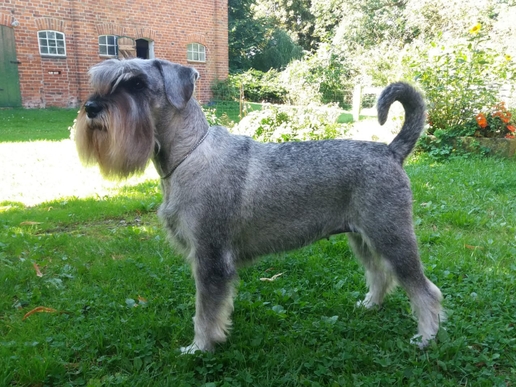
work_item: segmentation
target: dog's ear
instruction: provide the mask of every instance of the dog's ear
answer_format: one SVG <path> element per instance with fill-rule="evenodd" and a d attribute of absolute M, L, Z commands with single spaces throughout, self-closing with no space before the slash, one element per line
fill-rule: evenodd
<path fill-rule="evenodd" d="M 168 101 L 176 108 L 180 110 L 184 108 L 192 96 L 195 88 L 195 83 L 200 76 L 197 70 L 193 68 L 184 66 L 166 61 L 160 60 L 156 60 L 155 62 L 162 76 L 164 88 Z"/>

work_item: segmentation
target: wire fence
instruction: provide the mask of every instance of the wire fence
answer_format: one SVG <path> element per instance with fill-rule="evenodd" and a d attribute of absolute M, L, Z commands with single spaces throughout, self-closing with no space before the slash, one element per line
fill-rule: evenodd
<path fill-rule="evenodd" d="M 224 93 L 219 91 L 214 99 L 204 107 L 210 109 L 215 109 L 218 117 L 222 119 L 222 123 L 227 126 L 231 126 L 238 122 L 249 113 L 256 110 L 260 110 L 265 106 L 273 106 L 278 105 L 285 109 L 298 109 L 304 106 L 309 106 L 313 108 L 312 104 L 300 105 L 285 103 L 279 103 L 273 94 L 261 101 L 250 101 L 247 97 L 245 85 L 242 85 L 237 93 L 233 90 L 232 92 Z M 353 121 L 358 121 L 360 117 L 369 116 L 377 116 L 376 103 L 383 87 L 373 87 L 357 85 L 353 90 L 344 90 L 322 93 L 319 99 L 314 105 L 319 105 L 319 109 L 337 109 L 344 113 L 350 113 L 353 117 Z M 516 92 L 515 88 L 508 84 L 499 89 L 499 100 L 504 101 L 506 106 L 510 108 L 516 108 Z"/>
<path fill-rule="evenodd" d="M 234 89 L 226 92 L 219 90 L 214 94 L 214 98 L 207 104 L 203 106 L 208 109 L 215 109 L 217 116 L 222 117 L 229 122 L 237 123 L 244 117 L 251 112 L 257 110 L 261 110 L 263 106 L 280 106 L 285 109 L 298 109 L 309 106 L 313 109 L 316 104 L 320 110 L 338 110 L 343 113 L 350 113 L 356 110 L 359 112 L 357 116 L 372 116 L 376 115 L 376 101 L 381 88 L 375 89 L 367 88 L 361 89 L 359 106 L 353 106 L 354 103 L 353 90 L 340 90 L 329 92 L 321 93 L 316 100 L 307 102 L 306 104 L 295 104 L 280 101 L 272 94 L 261 100 L 250 100 L 247 95 L 244 84 L 236 94 Z"/>

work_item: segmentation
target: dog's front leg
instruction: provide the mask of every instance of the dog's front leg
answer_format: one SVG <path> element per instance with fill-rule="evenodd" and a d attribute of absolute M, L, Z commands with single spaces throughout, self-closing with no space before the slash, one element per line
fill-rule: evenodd
<path fill-rule="evenodd" d="M 182 354 L 190 354 L 196 351 L 214 351 L 216 343 L 220 343 L 226 341 L 226 335 L 231 325 L 230 317 L 233 310 L 234 282 L 236 277 L 236 273 L 230 253 L 219 254 L 213 253 L 196 258 L 192 265 L 196 286 L 196 313 L 193 319 L 195 333 L 193 342 L 190 346 L 181 348 Z"/>

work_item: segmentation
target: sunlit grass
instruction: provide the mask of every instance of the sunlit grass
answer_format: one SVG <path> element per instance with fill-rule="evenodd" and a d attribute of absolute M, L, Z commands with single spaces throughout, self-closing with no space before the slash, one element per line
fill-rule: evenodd
<path fill-rule="evenodd" d="M 5 167 L 0 169 L 0 202 L 18 202 L 27 205 L 33 205 L 58 198 L 69 197 L 83 198 L 92 196 L 101 198 L 126 185 L 133 185 L 149 179 L 157 179 L 158 175 L 153 167 L 149 167 L 143 176 L 134 177 L 124 182 L 112 182 L 104 180 L 96 167 L 86 168 L 82 166 L 78 158 L 74 143 L 70 140 L 63 140 L 59 141 L 43 141 L 4 143 L 0 143 L 0 164 Z"/>

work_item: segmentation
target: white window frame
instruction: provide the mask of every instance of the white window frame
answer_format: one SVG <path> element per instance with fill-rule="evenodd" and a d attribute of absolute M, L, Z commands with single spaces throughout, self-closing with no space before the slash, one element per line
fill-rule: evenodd
<path fill-rule="evenodd" d="M 118 57 L 118 36 L 114 35 L 99 35 L 98 38 L 99 56 L 103 57 L 116 58 Z M 115 43 L 111 44 L 110 44 L 108 40 L 109 37 L 113 37 Z M 101 47 L 105 47 L 106 49 L 106 53 L 102 53 L 101 51 Z M 110 48 L 114 48 L 114 54 L 110 54 L 109 51 Z M 105 38 L 105 42 L 101 44 L 101 38 Z"/>
<path fill-rule="evenodd" d="M 192 62 L 196 62 L 205 63 L 206 61 L 206 47 L 203 45 L 199 43 L 191 43 L 187 45 L 187 61 Z"/>
<path fill-rule="evenodd" d="M 65 34 L 61 32 L 53 30 L 39 30 L 38 33 L 38 41 L 39 51 L 41 56 L 62 57 L 66 57 L 66 43 Z M 56 52 L 50 52 L 54 50 Z M 44 36 L 41 35 L 44 34 Z"/>

